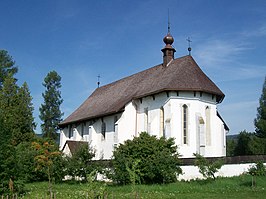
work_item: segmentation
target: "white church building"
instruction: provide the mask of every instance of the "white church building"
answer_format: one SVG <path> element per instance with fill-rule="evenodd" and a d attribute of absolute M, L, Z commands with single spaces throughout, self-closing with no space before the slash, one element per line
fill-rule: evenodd
<path fill-rule="evenodd" d="M 67 154 L 71 154 L 79 144 L 89 143 L 96 151 L 96 159 L 111 159 L 114 149 L 126 140 L 132 139 L 140 133 L 144 131 L 152 135 L 159 137 L 164 136 L 167 138 L 173 137 L 180 153 L 182 158 L 189 158 L 194 157 L 192 153 L 198 153 L 206 157 L 219 157 L 226 156 L 226 134 L 229 129 L 218 112 L 217 105 L 223 101 L 224 97 L 223 93 L 205 74 L 190 55 L 178 58 L 174 58 L 175 49 L 171 46 L 174 40 L 169 32 L 164 38 L 165 47 L 161 50 L 163 53 L 163 63 L 106 85 L 99 87 L 71 114 L 60 124 L 60 149 Z"/>

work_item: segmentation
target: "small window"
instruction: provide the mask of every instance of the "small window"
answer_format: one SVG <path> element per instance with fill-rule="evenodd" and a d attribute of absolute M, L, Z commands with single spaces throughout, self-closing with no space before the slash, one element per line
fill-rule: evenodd
<path fill-rule="evenodd" d="M 183 144 L 187 144 L 188 142 L 188 109 L 187 105 L 183 105 Z"/>

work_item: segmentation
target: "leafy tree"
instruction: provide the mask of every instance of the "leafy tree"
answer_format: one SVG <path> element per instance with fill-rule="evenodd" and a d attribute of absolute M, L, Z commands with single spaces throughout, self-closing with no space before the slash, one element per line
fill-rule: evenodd
<path fill-rule="evenodd" d="M 262 138 L 266 138 L 266 76 L 264 82 L 261 96 L 259 100 L 259 107 L 257 109 L 257 117 L 254 121 L 256 134 L 257 136 Z"/>
<path fill-rule="evenodd" d="M 33 148 L 37 151 L 37 154 L 34 159 L 36 164 L 36 170 L 44 171 L 48 178 L 48 189 L 50 193 L 51 196 L 52 192 L 52 182 L 54 178 L 55 170 L 56 172 L 55 165 L 56 159 L 61 156 L 61 153 L 54 144 L 54 143 L 47 141 L 46 141 L 42 143 L 34 142 L 32 144 Z"/>
<path fill-rule="evenodd" d="M 41 125 L 42 130 L 44 138 L 45 137 L 47 137 L 55 140 L 57 137 L 57 132 L 59 128 L 58 125 L 62 120 L 63 113 L 61 112 L 60 107 L 63 101 L 63 99 L 61 99 L 61 93 L 59 89 L 61 88 L 61 78 L 57 73 L 56 71 L 52 71 L 47 74 L 47 75 L 44 80 L 43 86 L 47 89 L 45 91 L 42 95 L 44 99 L 44 102 L 39 109 L 40 113 L 40 118 L 43 122 Z"/>
<path fill-rule="evenodd" d="M 181 170 L 179 166 L 179 161 L 178 159 L 179 155 L 173 138 L 165 139 L 167 138 L 162 137 L 158 139 L 154 136 L 152 136 L 145 132 L 142 132 L 139 137 L 136 137 L 132 140 L 127 140 L 124 144 L 120 144 L 118 148 L 114 151 L 112 163 L 113 163 L 113 175 L 111 176 L 113 180 L 120 184 L 127 184 L 132 183 L 132 173 L 128 171 L 133 171 L 131 170 L 137 171 L 136 177 L 134 173 L 134 181 L 139 178 L 139 183 L 143 184 L 162 183 L 168 183 L 176 181 L 176 175 L 180 174 Z"/>
<path fill-rule="evenodd" d="M 266 167 L 264 166 L 263 161 L 258 161 L 257 163 L 249 168 L 248 172 L 252 177 L 252 187 L 256 185 L 256 176 L 266 176 Z"/>
<path fill-rule="evenodd" d="M 88 143 L 84 142 L 85 143 L 80 143 L 76 151 L 70 156 L 66 157 L 67 161 L 66 172 L 66 174 L 70 176 L 74 179 L 77 177 L 78 177 L 81 179 L 86 180 L 86 176 L 88 175 L 95 169 L 93 165 L 92 164 L 92 158 L 96 157 L 95 156 L 95 151 L 94 149 L 90 147 Z"/>
<path fill-rule="evenodd" d="M 235 155 L 234 151 L 235 153 L 236 141 L 232 139 L 231 140 L 227 139 L 226 142 L 226 154 L 227 158 L 229 156 L 234 156 Z"/>
<path fill-rule="evenodd" d="M 10 129 L 9 133 L 11 133 L 12 137 L 13 144 L 16 145 L 24 141 L 30 140 L 34 136 L 35 122 L 34 124 L 33 111 L 32 98 L 29 91 L 28 87 L 26 83 L 23 84 L 21 88 L 16 84 L 16 79 L 10 75 L 8 75 L 3 83 L 2 89 L 0 91 L 0 109 L 2 110 L 4 123 Z"/>
<path fill-rule="evenodd" d="M 216 180 L 215 173 L 217 173 L 219 169 L 223 166 L 223 162 L 219 160 L 212 162 L 210 162 L 205 158 L 199 154 L 194 154 L 195 158 L 196 156 L 195 164 L 199 169 L 199 171 L 204 177 L 208 179 L 211 179 Z"/>
<path fill-rule="evenodd" d="M 234 153 L 234 155 L 258 155 L 263 154 L 265 153 L 265 149 L 264 140 L 265 139 L 259 138 L 253 133 L 250 133 L 244 130 L 245 131 L 240 132 L 239 136 L 238 134 L 238 139 L 236 145 Z"/>
<path fill-rule="evenodd" d="M 8 53 L 8 52 L 4 50 L 0 50 L 0 88 L 1 90 L 4 81 L 8 75 L 10 75 L 12 76 L 17 73 L 18 69 L 18 68 L 14 66 L 15 64 L 15 63 L 12 58 Z"/>

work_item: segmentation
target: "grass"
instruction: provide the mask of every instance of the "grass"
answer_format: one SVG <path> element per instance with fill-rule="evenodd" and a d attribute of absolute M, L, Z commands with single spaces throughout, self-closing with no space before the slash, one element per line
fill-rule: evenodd
<path fill-rule="evenodd" d="M 239 198 L 243 199 L 250 198 L 266 198 L 266 177 L 256 177 L 256 187 L 251 187 L 251 176 L 245 175 L 241 175 L 243 176 L 228 178 L 219 178 L 215 181 L 200 180 L 187 182 L 179 182 L 163 185 L 136 185 L 136 192 L 133 192 L 131 185 L 121 186 L 108 185 L 100 184 L 94 185 L 82 183 L 63 183 L 54 185 L 54 190 L 56 194 L 57 199 L 79 198 L 77 199 L 87 198 L 88 193 L 89 195 L 88 199 L 96 196 L 97 192 L 102 193 L 105 191 L 107 198 L 131 198 L 135 198 L 137 192 L 138 198 L 149 199 L 155 199 L 160 198 L 164 199 L 181 198 L 215 198 L 219 199 L 230 198 Z M 47 192 L 48 182 L 40 182 L 27 184 L 26 185 L 28 192 L 24 197 L 25 199 L 30 198 L 42 198 Z M 88 190 L 92 190 L 89 193 Z"/>

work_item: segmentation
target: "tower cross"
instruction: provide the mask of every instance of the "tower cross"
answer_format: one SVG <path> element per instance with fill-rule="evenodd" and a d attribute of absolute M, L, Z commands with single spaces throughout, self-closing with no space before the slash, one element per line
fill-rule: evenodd
<path fill-rule="evenodd" d="M 191 44 L 192 41 L 189 36 L 186 40 L 188 41 L 188 47 L 189 55 L 191 55 L 191 49 L 192 51 Z"/>
<path fill-rule="evenodd" d="M 98 80 L 97 83 L 99 89 L 100 81 L 101 76 L 99 75 L 97 76 Z"/>

